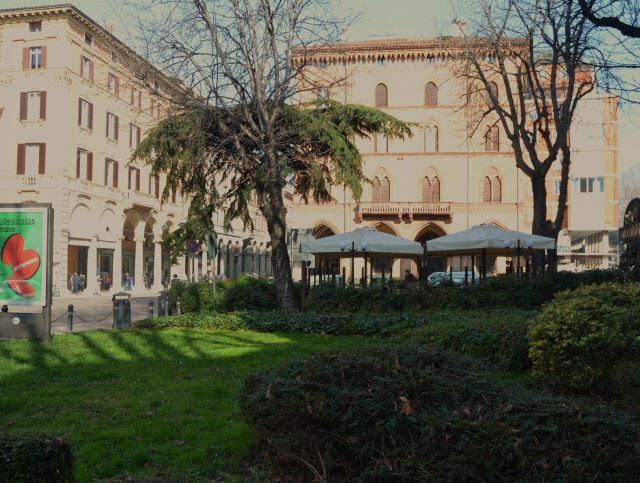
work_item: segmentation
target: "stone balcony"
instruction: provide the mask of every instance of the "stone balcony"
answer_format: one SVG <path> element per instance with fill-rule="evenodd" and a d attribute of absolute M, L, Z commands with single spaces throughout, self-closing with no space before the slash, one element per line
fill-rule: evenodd
<path fill-rule="evenodd" d="M 405 217 L 410 223 L 415 219 L 426 219 L 441 220 L 446 222 L 450 222 L 453 214 L 453 208 L 452 203 L 448 202 L 362 202 L 357 205 L 356 212 L 356 216 L 359 222 L 365 219 L 397 219 L 400 223 Z"/>

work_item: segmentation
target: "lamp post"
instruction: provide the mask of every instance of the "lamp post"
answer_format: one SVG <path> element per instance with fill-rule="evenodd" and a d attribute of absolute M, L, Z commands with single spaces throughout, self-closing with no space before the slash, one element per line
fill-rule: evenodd
<path fill-rule="evenodd" d="M 361 245 L 362 253 L 363 251 L 364 265 L 364 276 L 362 285 L 366 286 L 367 284 L 367 258 L 366 251 L 368 247 L 368 246 L 367 242 L 363 242 Z"/>
<path fill-rule="evenodd" d="M 508 240 L 504 240 L 504 246 L 508 253 L 511 247 L 512 243 L 512 241 L 508 239 L 507 239 Z M 511 265 L 510 268 L 513 269 L 513 261 L 511 261 Z"/>

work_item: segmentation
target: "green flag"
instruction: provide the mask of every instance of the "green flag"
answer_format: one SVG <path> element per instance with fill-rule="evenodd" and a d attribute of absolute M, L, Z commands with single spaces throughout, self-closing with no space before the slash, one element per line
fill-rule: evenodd
<path fill-rule="evenodd" d="M 214 234 L 209 234 L 208 237 L 208 249 L 207 247 L 208 256 L 212 259 L 216 257 L 217 253 L 217 236 L 214 232 Z"/>

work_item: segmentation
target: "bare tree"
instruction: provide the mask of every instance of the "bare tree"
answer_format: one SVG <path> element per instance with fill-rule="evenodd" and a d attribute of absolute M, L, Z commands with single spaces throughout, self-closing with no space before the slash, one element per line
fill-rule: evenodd
<path fill-rule="evenodd" d="M 640 2 L 637 0 L 578 0 L 582 13 L 590 22 L 599 27 L 615 29 L 625 36 L 633 38 L 640 38 Z"/>
<path fill-rule="evenodd" d="M 499 126 L 510 142 L 517 167 L 530 179 L 533 196 L 533 233 L 557 238 L 565 216 L 569 171 L 571 160 L 570 131 L 578 105 L 594 88 L 594 79 L 597 73 L 591 58 L 597 54 L 592 51 L 593 28 L 582 14 L 575 0 L 479 0 L 475 23 L 465 28 L 466 38 L 461 55 L 463 62 L 457 59 L 452 63 L 458 77 L 465 81 L 465 106 L 472 135 L 483 125 Z M 547 206 L 547 176 L 556 160 L 561 164 L 560 188 L 556 212 L 550 216 Z M 548 261 L 550 270 L 557 267 L 556 254 L 552 253 Z"/>
<path fill-rule="evenodd" d="M 361 191 L 362 161 L 353 142 L 355 137 L 383 131 L 390 136 L 405 136 L 411 131 L 405 124 L 378 111 L 360 106 L 342 106 L 326 98 L 297 110 L 302 91 L 326 92 L 331 86 L 344 80 L 331 78 L 326 69 L 306 62 L 306 46 L 324 45 L 339 39 L 343 20 L 331 18 L 331 0 L 155 0 L 152 8 L 141 12 L 139 29 L 147 58 L 172 75 L 184 80 L 182 94 L 171 99 L 173 111 L 145 140 L 135 154 L 151 163 L 154 171 L 167 173 L 167 189 L 176 188 L 191 199 L 187 234 L 206 233 L 213 211 L 224 210 L 227 229 L 233 219 L 241 219 L 247 228 L 253 226 L 250 205 L 254 202 L 266 221 L 271 241 L 273 269 L 279 306 L 287 311 L 295 308 L 290 262 L 286 244 L 286 208 L 283 190 L 288 186 L 305 199 L 328 200 L 330 184 L 341 184 L 350 188 L 357 197 Z"/>

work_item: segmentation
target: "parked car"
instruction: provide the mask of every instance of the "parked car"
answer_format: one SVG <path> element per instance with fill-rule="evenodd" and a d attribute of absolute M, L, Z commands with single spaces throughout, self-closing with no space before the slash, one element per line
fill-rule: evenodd
<path fill-rule="evenodd" d="M 453 272 L 435 272 L 431 274 L 427 277 L 427 284 L 433 286 L 437 286 L 445 284 L 452 283 L 455 285 L 464 285 L 465 281 L 465 271 L 455 271 Z M 471 283 L 472 277 L 471 271 L 467 273 L 468 283 Z M 475 276 L 475 280 L 478 281 L 479 279 L 479 275 L 476 271 Z"/>

